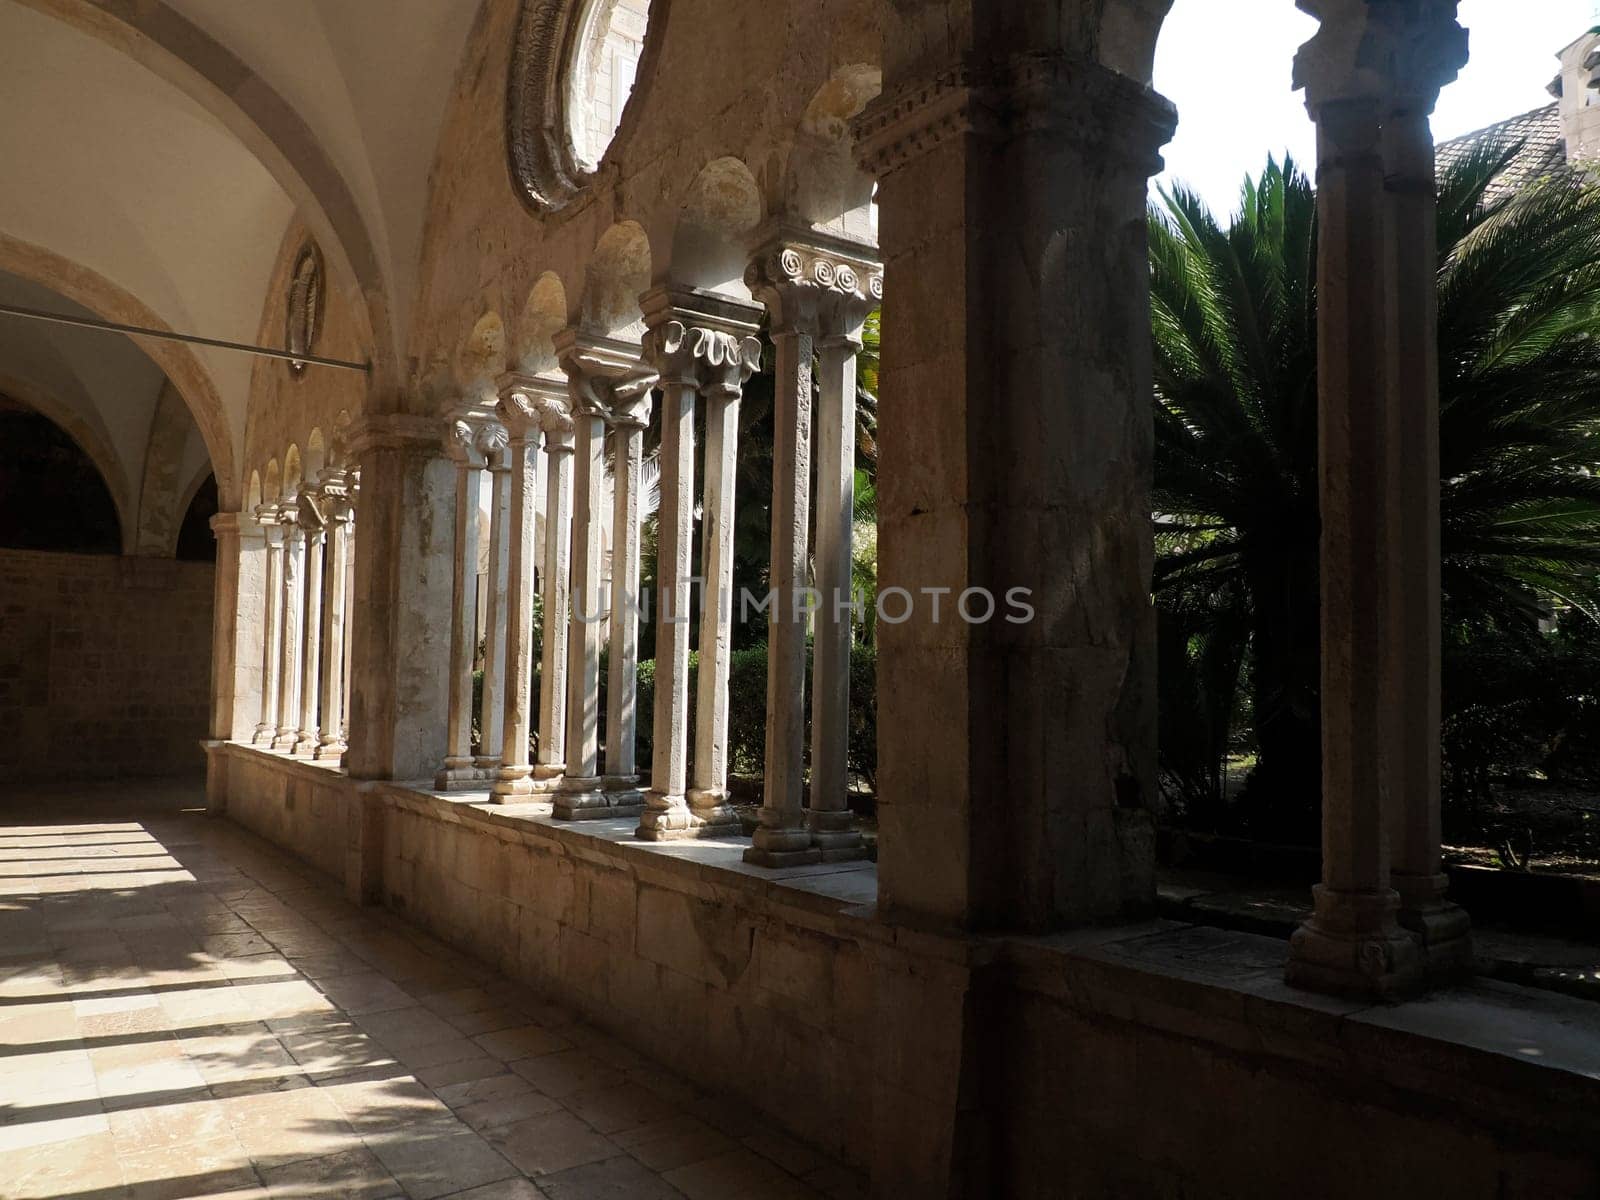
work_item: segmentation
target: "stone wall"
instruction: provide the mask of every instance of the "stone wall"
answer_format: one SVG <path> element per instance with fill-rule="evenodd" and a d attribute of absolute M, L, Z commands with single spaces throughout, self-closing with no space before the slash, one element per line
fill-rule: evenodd
<path fill-rule="evenodd" d="M 0 550 L 0 780 L 94 778 L 199 774 L 205 766 L 198 742 L 207 735 L 214 569 L 210 564 L 157 559 Z"/>

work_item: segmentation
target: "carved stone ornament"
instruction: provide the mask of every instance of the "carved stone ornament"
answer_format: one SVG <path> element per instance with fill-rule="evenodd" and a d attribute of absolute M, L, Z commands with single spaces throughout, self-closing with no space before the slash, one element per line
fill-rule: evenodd
<path fill-rule="evenodd" d="M 324 271 L 320 252 L 314 243 L 308 242 L 299 251 L 290 281 L 286 302 L 285 346 L 291 354 L 313 354 L 321 326 L 324 302 Z M 304 371 L 308 363 L 293 359 L 288 365 L 292 373 L 299 377 Z"/>
<path fill-rule="evenodd" d="M 859 328 L 868 313 L 883 301 L 883 276 L 876 263 L 851 259 L 819 247 L 790 244 L 771 249 L 758 256 L 747 271 L 746 281 L 751 293 L 771 310 L 775 332 L 793 327 L 811 333 L 844 334 Z"/>
<path fill-rule="evenodd" d="M 536 213 L 558 211 L 576 199 L 595 178 L 581 165 L 571 139 L 568 106 L 568 74 L 578 55 L 574 53 L 589 5 L 585 0 L 521 0 L 508 79 L 506 126 L 509 168 L 514 185 L 527 206 Z M 651 48 L 648 41 L 634 94 L 648 85 Z M 668 0 L 653 0 L 652 28 L 662 20 Z"/>

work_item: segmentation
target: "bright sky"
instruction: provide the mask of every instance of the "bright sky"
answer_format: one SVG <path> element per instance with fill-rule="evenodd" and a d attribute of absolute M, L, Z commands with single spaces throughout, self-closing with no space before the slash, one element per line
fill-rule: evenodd
<path fill-rule="evenodd" d="M 1235 209 L 1243 176 L 1259 172 L 1269 151 L 1280 156 L 1286 147 L 1309 172 L 1313 166 L 1314 137 L 1301 95 L 1291 90 L 1292 59 L 1296 49 L 1314 33 L 1318 23 L 1296 9 L 1292 0 L 1176 0 L 1158 46 L 1154 86 L 1180 108 L 1180 128 L 1164 153 L 1168 170 L 1162 182 L 1178 178 L 1197 190 L 1220 215 Z M 1600 20 L 1597 0 L 1460 0 L 1460 21 L 1470 30 L 1472 58 L 1459 79 L 1442 94 L 1434 121 L 1436 137 L 1442 141 L 1551 102 L 1546 87 L 1559 70 L 1555 55 Z"/>

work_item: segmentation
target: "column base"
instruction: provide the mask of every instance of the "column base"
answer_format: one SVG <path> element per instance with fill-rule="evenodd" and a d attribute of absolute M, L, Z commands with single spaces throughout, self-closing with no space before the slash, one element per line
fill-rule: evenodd
<path fill-rule="evenodd" d="M 1292 986 L 1329 994 L 1394 999 L 1422 992 L 1426 984 L 1422 951 L 1416 939 L 1394 922 L 1399 897 L 1392 890 L 1338 891 L 1321 884 L 1313 888 L 1314 914 L 1293 933 L 1285 980 Z"/>
<path fill-rule="evenodd" d="M 600 819 L 610 816 L 607 798 L 602 788 L 602 779 L 597 776 L 567 776 L 561 779 L 555 793 L 553 804 L 553 815 L 555 819 L 567 821 Z"/>
<path fill-rule="evenodd" d="M 494 773 L 486 773 L 470 758 L 452 757 L 446 759 L 444 767 L 435 775 L 434 782 L 435 790 L 447 792 L 482 790 L 494 780 Z"/>
<path fill-rule="evenodd" d="M 1476 966 L 1472 943 L 1470 918 L 1464 910 L 1443 898 L 1449 882 L 1443 874 L 1421 877 L 1393 874 L 1392 881 L 1399 896 L 1398 925 L 1415 937 L 1421 950 L 1427 980 L 1430 985 L 1445 984 L 1466 978 L 1473 974 Z"/>
<path fill-rule="evenodd" d="M 490 803 L 519 803 L 528 801 L 535 794 L 535 783 L 532 777 L 533 768 L 526 765 L 502 766 L 498 770 L 490 785 Z"/>
<path fill-rule="evenodd" d="M 634 834 L 638 839 L 649 841 L 665 841 L 733 837 L 740 836 L 742 829 L 736 815 L 726 805 L 703 810 L 692 807 L 687 796 L 670 796 L 653 791 L 644 794 L 639 826 Z"/>
<path fill-rule="evenodd" d="M 812 844 L 812 833 L 806 828 L 780 828 L 764 824 L 757 828 L 752 838 L 752 845 L 744 851 L 743 860 L 748 864 L 771 868 L 779 868 L 815 864 L 823 861 L 823 851 Z"/>
<path fill-rule="evenodd" d="M 295 745 L 298 740 L 298 730 L 280 730 L 271 743 L 271 749 L 278 751 L 293 753 Z"/>
<path fill-rule="evenodd" d="M 276 726 L 258 725 L 251 739 L 251 745 L 270 745 L 277 735 Z"/>
<path fill-rule="evenodd" d="M 348 748 L 346 743 L 341 739 L 324 739 L 319 745 L 314 755 L 314 759 L 318 761 L 336 761 L 342 759 Z"/>
<path fill-rule="evenodd" d="M 320 730 L 301 730 L 292 752 L 297 756 L 312 758 L 320 744 Z"/>
<path fill-rule="evenodd" d="M 479 755 L 473 757 L 472 762 L 479 772 L 482 778 L 492 780 L 502 763 L 501 755 Z M 446 765 L 450 765 L 450 760 L 446 759 Z"/>
<path fill-rule="evenodd" d="M 532 768 L 532 790 L 539 793 L 550 793 L 560 789 L 565 778 L 566 768 L 564 763 L 552 764 L 536 763 Z"/>
<path fill-rule="evenodd" d="M 807 814 L 812 846 L 821 851 L 823 862 L 837 862 L 859 860 L 867 857 L 867 850 L 860 831 L 855 827 L 853 814 L 847 810 L 834 810 L 824 811 L 812 810 Z"/>

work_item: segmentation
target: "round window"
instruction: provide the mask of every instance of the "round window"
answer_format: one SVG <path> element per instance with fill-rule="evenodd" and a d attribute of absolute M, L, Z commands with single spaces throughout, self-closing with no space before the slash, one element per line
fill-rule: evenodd
<path fill-rule="evenodd" d="M 591 173 L 598 167 L 617 132 L 636 78 L 650 17 L 650 0 L 587 0 L 571 46 L 571 58 L 566 76 L 566 113 L 570 143 L 577 167 Z"/>

